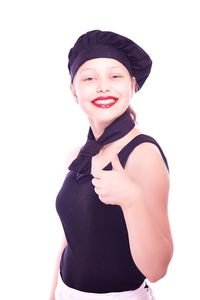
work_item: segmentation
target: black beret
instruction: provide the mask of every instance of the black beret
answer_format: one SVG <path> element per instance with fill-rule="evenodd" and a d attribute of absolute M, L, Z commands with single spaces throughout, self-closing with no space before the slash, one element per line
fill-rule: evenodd
<path fill-rule="evenodd" d="M 133 41 L 126 37 L 110 31 L 93 30 L 86 33 L 80 36 L 72 48 L 70 49 L 68 57 L 68 67 L 71 77 L 72 82 L 77 71 L 82 64 L 88 60 L 96 58 L 110 58 L 118 60 L 121 63 L 127 68 L 131 76 L 135 77 L 137 82 L 138 88 L 141 88 L 148 76 L 150 72 L 152 64 L 152 61 L 147 53 L 138 45 Z"/>

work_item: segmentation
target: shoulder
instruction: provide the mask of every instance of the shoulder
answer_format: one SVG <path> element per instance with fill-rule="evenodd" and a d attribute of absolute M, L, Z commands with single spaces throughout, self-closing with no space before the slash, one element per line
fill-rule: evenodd
<path fill-rule="evenodd" d="M 126 168 L 128 173 L 133 179 L 138 181 L 140 184 L 147 185 L 149 184 L 154 185 L 155 183 L 155 188 L 159 184 L 168 187 L 169 176 L 167 168 L 160 150 L 156 144 L 147 141 L 147 142 L 144 141 L 138 145 L 130 154 L 127 161 Z"/>
<path fill-rule="evenodd" d="M 159 165 L 168 168 L 167 160 L 163 151 L 161 147 L 157 141 L 152 137 L 148 135 L 144 134 L 140 132 L 137 132 L 137 133 L 132 140 L 132 150 L 130 153 L 128 160 L 129 163 L 133 163 L 137 165 L 152 166 L 152 168 L 155 164 L 155 166 Z"/>

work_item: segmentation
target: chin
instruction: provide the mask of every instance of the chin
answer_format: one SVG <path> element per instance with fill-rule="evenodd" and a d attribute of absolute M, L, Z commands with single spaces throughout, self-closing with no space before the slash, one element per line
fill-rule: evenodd
<path fill-rule="evenodd" d="M 107 109 L 103 110 L 105 111 L 99 111 L 97 114 L 93 115 L 93 120 L 94 118 L 97 122 L 104 123 L 102 122 L 109 123 L 110 123 L 121 115 L 124 111 L 115 110 Z"/>
<path fill-rule="evenodd" d="M 97 111 L 95 113 L 97 119 L 103 119 L 110 120 L 115 119 L 124 113 L 127 108 L 127 107 L 120 108 L 116 108 L 114 105 L 113 107 L 102 109 L 104 108 L 101 108 Z"/>
<path fill-rule="evenodd" d="M 87 107 L 82 107 L 82 109 L 87 116 L 91 124 L 92 123 L 99 123 L 99 126 L 101 123 L 101 126 L 106 127 L 121 115 L 125 112 L 128 107 L 129 104 L 126 105 L 128 106 L 124 106 L 124 104 L 122 108 L 120 105 L 114 105 L 111 107 L 107 108 L 91 107 L 92 106 L 85 108 Z"/>

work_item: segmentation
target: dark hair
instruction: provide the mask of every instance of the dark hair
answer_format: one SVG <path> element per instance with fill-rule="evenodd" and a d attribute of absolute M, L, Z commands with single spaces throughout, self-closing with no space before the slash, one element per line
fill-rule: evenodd
<path fill-rule="evenodd" d="M 136 113 L 130 105 L 129 104 L 128 110 L 130 114 L 133 118 L 134 121 L 136 121 Z"/>

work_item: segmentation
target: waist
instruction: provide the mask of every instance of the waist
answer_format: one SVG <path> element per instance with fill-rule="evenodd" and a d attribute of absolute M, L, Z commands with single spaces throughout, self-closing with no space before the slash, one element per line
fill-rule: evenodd
<path fill-rule="evenodd" d="M 58 284 L 56 290 L 56 295 L 61 294 L 65 297 L 62 299 L 68 299 L 81 300 L 79 299 L 86 300 L 91 300 L 110 299 L 123 300 L 128 299 L 137 300 L 141 298 L 139 297 L 145 297 L 147 294 L 147 290 L 145 281 L 142 283 L 140 287 L 135 290 L 131 290 L 120 292 L 97 293 L 91 293 L 78 290 L 70 287 L 65 284 L 62 279 L 60 275 L 58 279 Z M 55 298 L 59 300 L 59 297 Z"/>
<path fill-rule="evenodd" d="M 98 293 L 119 292 L 130 290 L 135 290 L 141 286 L 145 279 L 145 277 L 138 269 L 134 263 L 131 257 L 128 260 L 123 257 L 125 256 L 118 257 L 115 253 L 108 255 L 103 250 L 100 256 L 96 253 L 90 256 L 85 257 L 78 257 L 71 252 L 68 247 L 64 251 L 61 260 L 60 271 L 63 282 L 68 286 L 78 290 L 94 293 Z"/>

